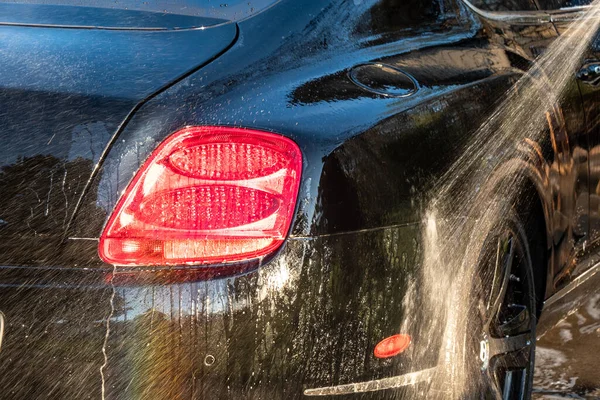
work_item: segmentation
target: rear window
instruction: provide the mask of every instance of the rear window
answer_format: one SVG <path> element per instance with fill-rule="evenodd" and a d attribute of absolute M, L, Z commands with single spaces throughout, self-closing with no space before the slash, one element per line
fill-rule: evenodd
<path fill-rule="evenodd" d="M 135 0 L 24 0 L 6 1 L 0 3 L 13 4 L 31 4 L 75 6 L 144 11 L 183 15 L 215 18 L 234 21 L 240 20 L 259 12 L 269 6 L 280 0 L 151 0 L 147 1 Z"/>

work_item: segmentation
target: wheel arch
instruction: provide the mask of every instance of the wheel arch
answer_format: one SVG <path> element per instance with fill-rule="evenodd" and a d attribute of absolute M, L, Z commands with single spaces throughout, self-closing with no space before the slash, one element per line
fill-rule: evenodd
<path fill-rule="evenodd" d="M 534 268 L 534 280 L 536 295 L 537 316 L 539 317 L 543 307 L 543 303 L 549 290 L 549 285 L 552 281 L 553 270 L 552 243 L 550 207 L 546 204 L 543 196 L 543 192 L 534 181 L 529 178 L 525 178 L 520 195 L 517 197 L 515 207 L 522 221 L 525 225 L 526 232 L 532 257 L 535 255 L 543 257 L 541 260 L 532 260 Z M 542 243 L 535 243 L 538 237 L 542 239 Z"/>
<path fill-rule="evenodd" d="M 519 158 L 510 160 L 499 167 L 491 178 L 484 193 L 496 192 L 507 182 L 518 182 L 519 191 L 513 200 L 513 206 L 525 227 L 532 257 L 542 257 L 542 260 L 533 260 L 538 319 L 543 307 L 543 302 L 550 292 L 554 268 L 552 237 L 552 203 L 549 180 L 544 172 L 545 161 L 536 157 L 537 160 Z M 539 237 L 540 241 L 535 239 Z"/>

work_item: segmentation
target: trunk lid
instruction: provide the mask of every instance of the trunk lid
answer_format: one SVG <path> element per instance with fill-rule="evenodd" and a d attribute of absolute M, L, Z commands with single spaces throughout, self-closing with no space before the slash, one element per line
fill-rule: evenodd
<path fill-rule="evenodd" d="M 150 96 L 216 57 L 235 41 L 237 30 L 235 23 L 213 18 L 186 16 L 139 11 L 23 4 L 1 4 L 0 12 L 0 265 L 51 265 L 53 251 L 60 243 L 74 207 L 103 151 L 132 110 Z"/>

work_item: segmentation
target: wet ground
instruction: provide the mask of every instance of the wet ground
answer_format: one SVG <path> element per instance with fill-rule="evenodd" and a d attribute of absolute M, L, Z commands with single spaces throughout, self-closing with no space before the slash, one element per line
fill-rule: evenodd
<path fill-rule="evenodd" d="M 534 380 L 535 390 L 533 399 L 600 399 L 600 293 L 590 296 L 584 306 L 575 311 L 537 341 L 536 368 Z"/>

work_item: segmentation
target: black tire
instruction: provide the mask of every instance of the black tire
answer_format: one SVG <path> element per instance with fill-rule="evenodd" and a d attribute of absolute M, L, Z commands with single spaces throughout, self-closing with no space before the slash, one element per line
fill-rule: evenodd
<path fill-rule="evenodd" d="M 523 224 L 514 210 L 510 209 L 501 214 L 494 223 L 490 224 L 486 234 L 482 232 L 484 239 L 480 241 L 475 271 L 473 271 L 467 303 L 468 311 L 464 341 L 463 365 L 465 369 L 465 383 L 460 397 L 466 399 L 530 399 L 532 390 L 535 354 L 535 330 L 537 318 L 536 292 L 534 276 L 534 265 L 527 235 Z"/>

